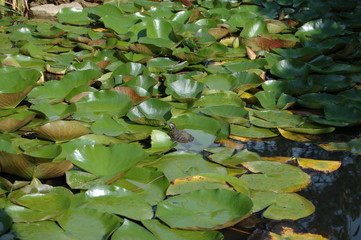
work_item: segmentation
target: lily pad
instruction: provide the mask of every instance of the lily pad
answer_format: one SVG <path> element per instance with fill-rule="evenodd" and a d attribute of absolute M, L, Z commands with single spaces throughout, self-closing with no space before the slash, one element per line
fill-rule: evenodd
<path fill-rule="evenodd" d="M 127 219 L 124 219 L 124 221 L 120 227 L 114 232 L 111 238 L 111 240 L 141 240 L 145 239 L 150 240 L 157 240 L 157 238 L 151 233 L 144 228 L 137 224 Z"/>
<path fill-rule="evenodd" d="M 142 221 L 146 228 L 150 230 L 156 237 L 157 239 L 162 240 L 172 239 L 173 240 L 192 240 L 196 239 L 203 240 L 219 240 L 223 239 L 223 235 L 219 232 L 215 231 L 203 231 L 187 230 L 173 229 L 163 224 L 157 220 L 153 219 L 151 220 L 146 220 Z"/>
<path fill-rule="evenodd" d="M 294 192 L 302 189 L 306 187 L 310 182 L 310 176 L 301 170 L 296 167 L 289 165 L 276 162 L 260 161 L 253 161 L 249 162 L 242 163 L 242 165 L 251 171 L 255 173 L 262 173 L 260 174 L 248 174 L 242 175 L 240 179 L 244 181 L 250 189 L 261 191 L 284 192 Z"/>
<path fill-rule="evenodd" d="M 33 130 L 37 133 L 43 138 L 55 141 L 62 141 L 67 140 L 81 136 L 90 132 L 90 130 L 85 126 L 82 123 L 74 121 L 69 121 L 60 120 L 52 122 L 51 122 Z"/>
<path fill-rule="evenodd" d="M 147 154 L 142 148 L 137 145 L 125 144 L 115 144 L 109 147 L 93 144 L 95 145 L 86 145 L 75 149 L 67 158 L 75 165 L 99 177 L 108 176 L 113 177 L 117 175 L 122 174 L 128 170 L 136 164 L 141 160 L 147 156 Z M 99 159 L 103 159 L 100 162 Z"/>
<path fill-rule="evenodd" d="M 151 205 L 145 201 L 142 197 L 137 195 L 137 194 L 120 187 L 114 186 L 98 186 L 90 189 L 85 192 L 85 197 L 83 202 L 77 208 L 95 209 L 101 212 L 111 213 L 123 216 L 137 220 L 147 219 L 151 219 L 153 217 L 153 213 Z"/>
<path fill-rule="evenodd" d="M 252 207 L 252 202 L 246 195 L 232 191 L 221 189 L 202 189 L 172 197 L 160 203 L 157 209 L 156 216 L 173 228 L 191 229 L 196 230 L 207 229 L 211 230 L 224 228 L 233 225 L 249 214 Z"/>
<path fill-rule="evenodd" d="M 156 99 L 151 98 L 145 101 L 133 108 L 127 115 L 132 121 L 143 124 L 155 125 L 155 126 L 163 124 L 165 122 L 170 119 L 171 115 L 170 111 L 172 107 L 169 103 Z"/>
<path fill-rule="evenodd" d="M 287 219 L 296 220 L 311 215 L 315 210 L 314 205 L 306 199 L 299 195 L 295 193 L 284 193 L 262 192 L 254 192 L 251 198 L 254 204 L 252 211 L 257 212 L 265 208 L 267 209 L 263 213 L 264 217 L 276 220 L 282 220 Z"/>

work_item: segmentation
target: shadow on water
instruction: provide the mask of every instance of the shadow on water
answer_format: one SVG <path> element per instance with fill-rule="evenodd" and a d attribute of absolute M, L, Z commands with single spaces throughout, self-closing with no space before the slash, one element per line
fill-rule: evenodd
<path fill-rule="evenodd" d="M 349 152 L 337 151 L 329 152 L 312 143 L 304 143 L 291 141 L 283 139 L 272 141 L 242 142 L 248 150 L 255 152 L 262 156 L 281 156 L 309 158 L 323 160 L 333 160 L 342 161 L 342 166 L 337 171 L 330 173 L 309 172 L 312 177 L 312 182 L 307 189 L 302 190 L 299 194 L 307 198 L 315 205 L 316 209 L 315 213 L 308 217 L 301 219 L 296 222 L 307 232 L 320 234 L 331 240 L 361 240 L 361 156 Z M 336 133 L 326 137 L 327 141 L 346 141 L 360 133 L 360 128 L 356 129 L 349 129 L 341 133 Z M 225 234 L 225 240 L 246 239 L 248 237 L 242 237 L 236 232 L 232 233 L 228 231 Z M 345 132 L 350 130 L 350 133 Z"/>

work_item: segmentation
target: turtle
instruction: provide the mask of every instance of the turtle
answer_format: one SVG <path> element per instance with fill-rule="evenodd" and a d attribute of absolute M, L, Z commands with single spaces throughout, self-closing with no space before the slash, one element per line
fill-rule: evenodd
<path fill-rule="evenodd" d="M 169 125 L 172 130 L 171 131 L 169 134 L 170 137 L 172 141 L 173 141 L 181 143 L 188 143 L 193 141 L 194 139 L 194 137 L 190 134 L 187 132 L 183 130 L 179 130 L 177 129 L 175 124 L 170 122 Z"/>

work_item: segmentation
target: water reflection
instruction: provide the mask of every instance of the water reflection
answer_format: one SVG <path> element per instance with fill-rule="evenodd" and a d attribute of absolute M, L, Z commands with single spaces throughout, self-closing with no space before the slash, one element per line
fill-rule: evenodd
<path fill-rule="evenodd" d="M 316 144 L 295 142 L 283 139 L 272 141 L 242 142 L 248 150 L 256 152 L 262 156 L 280 156 L 310 158 L 324 160 L 338 160 L 342 161 L 342 167 L 336 172 L 325 174 L 310 172 L 312 179 L 312 184 L 306 189 L 299 193 L 311 201 L 316 207 L 316 212 L 312 215 L 306 218 L 296 221 L 304 227 L 305 231 L 320 234 L 332 240 L 361 240 L 361 218 L 360 214 L 361 210 L 361 157 L 357 155 L 347 152 L 328 152 L 317 146 Z"/>

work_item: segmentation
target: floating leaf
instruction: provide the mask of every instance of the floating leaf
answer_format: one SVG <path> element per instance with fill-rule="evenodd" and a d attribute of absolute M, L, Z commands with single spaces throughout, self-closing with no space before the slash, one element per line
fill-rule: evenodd
<path fill-rule="evenodd" d="M 137 145 L 125 144 L 115 144 L 107 147 L 100 145 L 87 145 L 80 147 L 76 148 L 67 158 L 75 165 L 95 175 L 100 177 L 105 176 L 111 176 L 113 177 L 119 174 L 121 174 L 128 170 L 136 164 L 141 160 L 147 156 L 146 152 L 142 148 Z"/>
<path fill-rule="evenodd" d="M 77 208 L 95 209 L 101 212 L 111 213 L 123 216 L 137 220 L 147 219 L 151 219 L 153 217 L 153 213 L 151 205 L 145 201 L 142 197 L 132 192 L 120 187 L 114 186 L 96 186 L 86 191 L 84 201 Z"/>
<path fill-rule="evenodd" d="M 305 158 L 297 158 L 297 161 L 299 165 L 303 168 L 308 169 L 312 169 L 317 171 L 321 171 L 327 173 L 335 171 L 341 166 L 341 162 L 339 161 L 335 161 L 317 160 Z"/>
<path fill-rule="evenodd" d="M 202 83 L 189 79 L 181 79 L 170 83 L 167 88 L 167 93 L 177 100 L 182 102 L 187 101 L 185 102 L 190 101 L 199 98 L 201 94 L 203 87 L 204 87 Z"/>
<path fill-rule="evenodd" d="M 122 93 L 114 91 L 100 91 L 98 92 L 93 92 L 83 97 L 75 103 L 77 110 L 75 114 L 74 113 L 74 118 L 79 118 L 89 120 L 97 119 L 104 115 L 125 116 L 130 109 L 132 105 L 132 101 L 129 97 Z"/>
<path fill-rule="evenodd" d="M 252 207 L 252 202 L 246 195 L 232 191 L 221 189 L 203 189 L 183 194 L 166 199 L 158 205 L 156 216 L 173 228 L 177 228 L 197 230 L 206 229 L 221 229 L 233 225 L 247 215 L 250 211 Z"/>
<path fill-rule="evenodd" d="M 157 240 L 154 235 L 139 225 L 127 219 L 124 219 L 124 221 L 122 225 L 114 232 L 111 238 L 111 240 L 145 240 L 143 239 L 152 240 Z"/>
<path fill-rule="evenodd" d="M 44 125 L 33 130 L 37 133 L 42 137 L 50 140 L 57 141 L 62 141 L 67 140 L 81 136 L 90 132 L 88 128 L 79 122 L 73 121 L 67 121 L 60 120 L 52 122 L 51 122 Z"/>
<path fill-rule="evenodd" d="M 334 36 L 339 34 L 343 32 L 345 28 L 345 26 L 336 22 L 332 20 L 326 19 L 318 19 L 309 22 L 305 24 L 296 32 L 296 36 L 304 36 L 318 38 L 325 38 Z"/>
<path fill-rule="evenodd" d="M 257 173 L 263 173 L 261 174 L 248 174 L 242 175 L 240 179 L 242 179 L 246 183 L 248 187 L 254 190 L 261 191 L 286 192 L 294 192 L 302 189 L 306 187 L 310 182 L 310 176 L 301 170 L 296 167 L 289 165 L 276 162 L 258 161 L 247 162 L 241 164 L 251 171 Z"/>
<path fill-rule="evenodd" d="M 155 162 L 149 165 L 155 167 L 159 170 L 163 172 L 169 181 L 171 181 L 178 178 L 182 178 L 199 174 L 200 173 L 214 173 L 227 174 L 226 169 L 216 164 L 211 163 L 204 160 L 201 155 L 193 153 L 182 152 L 180 150 L 179 152 L 171 153 L 165 155 Z"/>
<path fill-rule="evenodd" d="M 153 219 L 155 220 L 146 220 L 141 222 L 145 225 L 146 229 L 147 228 L 155 235 L 157 239 L 162 240 L 172 239 L 173 240 L 192 240 L 196 239 L 203 240 L 219 240 L 223 239 L 223 235 L 219 232 L 215 231 L 201 231 L 187 230 L 173 229 L 161 223 L 157 220 Z"/>
<path fill-rule="evenodd" d="M 170 104 L 160 100 L 151 98 L 145 101 L 135 107 L 129 112 L 127 116 L 133 121 L 139 123 L 147 124 L 152 125 L 160 125 L 164 123 L 166 121 L 170 119 L 171 115 L 170 111 L 172 107 Z"/>
<path fill-rule="evenodd" d="M 88 14 L 87 9 L 73 8 L 62 8 L 57 14 L 56 16 L 59 22 L 62 23 L 66 23 L 76 25 L 86 25 L 91 23 L 91 19 L 89 17 L 88 19 Z"/>
<path fill-rule="evenodd" d="M 142 167 L 136 167 L 129 170 L 124 176 L 113 183 L 113 185 L 121 187 L 133 192 L 140 196 L 143 199 L 152 205 L 156 204 L 160 201 L 164 199 L 166 190 L 169 185 L 168 181 L 163 173 L 152 168 Z"/>
<path fill-rule="evenodd" d="M 279 135 L 277 132 L 270 129 L 256 127 L 254 126 L 249 127 L 245 127 L 237 125 L 233 125 L 232 123 L 231 128 L 231 136 L 229 137 L 233 138 L 239 136 L 239 137 L 256 138 L 266 138 L 275 137 Z"/>
<path fill-rule="evenodd" d="M 76 239 L 85 238 L 90 240 L 101 239 L 107 239 L 110 235 L 119 225 L 120 219 L 113 215 L 101 212 L 91 209 L 84 209 L 79 208 L 75 209 L 71 209 L 65 212 L 59 217 L 56 220 L 59 225 L 65 232 L 67 237 L 68 235 L 72 239 Z M 81 224 L 79 227 L 79 222 Z"/>
<path fill-rule="evenodd" d="M 203 189 L 222 189 L 233 190 L 232 188 L 228 186 L 226 182 L 221 180 L 197 175 L 198 176 L 193 176 L 185 178 L 180 178 L 176 179 L 171 182 L 169 187 L 167 190 L 167 195 L 176 195 L 190 192 Z"/>
<path fill-rule="evenodd" d="M 295 193 L 285 193 L 263 192 L 254 192 L 251 198 L 254 204 L 252 211 L 257 212 L 266 208 L 266 209 L 263 213 L 264 217 L 276 220 L 282 220 L 287 219 L 296 220 L 311 215 L 315 210 L 314 205 L 306 199 L 299 195 Z"/>

